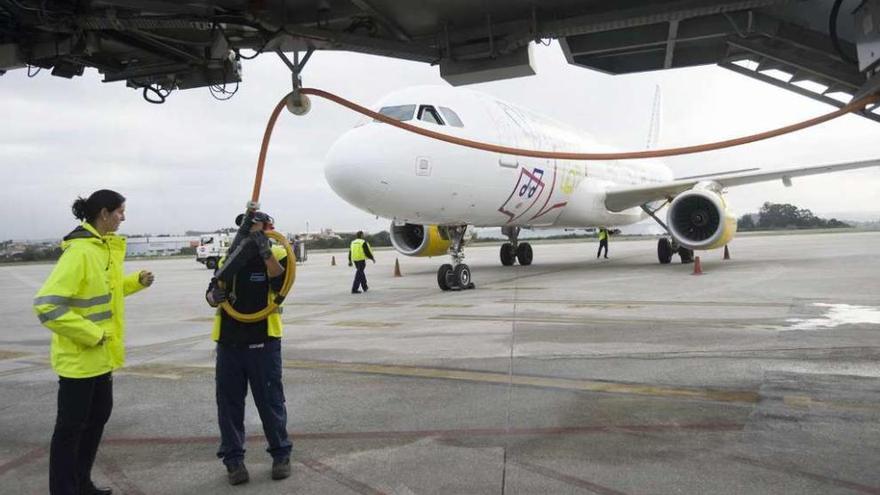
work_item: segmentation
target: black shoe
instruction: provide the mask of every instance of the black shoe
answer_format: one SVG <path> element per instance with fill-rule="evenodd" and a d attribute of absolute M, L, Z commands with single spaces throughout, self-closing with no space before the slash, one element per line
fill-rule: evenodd
<path fill-rule="evenodd" d="M 365 285 L 363 288 L 363 292 L 367 292 L 368 291 L 368 287 Z"/>
<path fill-rule="evenodd" d="M 243 462 L 235 465 L 227 465 L 227 471 L 228 481 L 230 485 L 237 485 L 245 483 L 249 481 L 249 474 Z"/>
<path fill-rule="evenodd" d="M 280 480 L 290 477 L 291 471 L 289 456 L 281 459 L 277 459 L 273 461 L 271 477 L 274 480 Z"/>
<path fill-rule="evenodd" d="M 605 259 L 608 259 L 608 256 L 604 256 Z"/>
<path fill-rule="evenodd" d="M 351 293 L 354 294 L 359 294 L 362 293 L 358 290 L 352 290 Z"/>
<path fill-rule="evenodd" d="M 92 483 L 89 484 L 79 490 L 80 495 L 112 495 L 112 489 L 109 488 L 97 487 Z"/>

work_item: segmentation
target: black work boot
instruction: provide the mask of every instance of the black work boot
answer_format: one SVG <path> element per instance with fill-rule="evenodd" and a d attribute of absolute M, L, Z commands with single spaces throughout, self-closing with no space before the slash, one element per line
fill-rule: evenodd
<path fill-rule="evenodd" d="M 249 481 L 249 474 L 246 467 L 243 463 L 232 465 L 227 465 L 227 471 L 228 481 L 230 485 L 237 485 L 245 483 Z"/>
<path fill-rule="evenodd" d="M 272 470 L 272 474 L 271 476 L 273 480 L 281 480 L 289 477 L 291 473 L 291 470 L 289 457 L 282 458 L 273 460 Z"/>
<path fill-rule="evenodd" d="M 100 487 L 96 487 L 93 483 L 89 482 L 89 483 L 81 487 L 79 493 L 82 495 L 112 495 L 112 489 L 108 488 Z"/>

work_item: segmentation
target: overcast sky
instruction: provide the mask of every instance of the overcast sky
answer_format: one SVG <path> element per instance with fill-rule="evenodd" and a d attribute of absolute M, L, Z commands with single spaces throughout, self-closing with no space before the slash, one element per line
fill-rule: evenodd
<path fill-rule="evenodd" d="M 94 69 L 72 80 L 53 77 L 46 70 L 30 80 L 22 69 L 0 77 L 0 165 L 5 183 L 0 191 L 4 222 L 0 226 L 0 239 L 58 238 L 76 225 L 69 208 L 74 198 L 100 188 L 114 188 L 127 197 L 127 222 L 122 225 L 122 233 L 181 233 L 186 230 L 208 230 L 230 224 L 250 196 L 257 156 L 267 117 L 278 100 L 290 89 L 290 73 L 275 55 L 265 55 L 244 63 L 241 90 L 228 102 L 215 101 L 206 88 L 174 92 L 162 106 L 149 104 L 123 83 L 103 83 Z M 788 124 L 833 110 L 828 106 L 714 66 L 613 77 L 568 65 L 557 44 L 534 47 L 536 76 L 470 86 L 569 123 L 623 150 L 645 148 L 655 85 L 662 87 L 663 114 L 660 147 L 687 145 L 735 137 Z M 358 210 L 336 197 L 323 178 L 322 160 L 333 141 L 358 121 L 359 116 L 324 100 L 313 100 L 313 111 L 304 117 L 281 114 L 270 148 L 261 199 L 265 210 L 274 215 L 280 229 L 292 232 L 328 227 L 338 230 L 385 230 L 388 222 Z M 714 152 L 665 159 L 677 176 L 753 167 L 769 169 L 875 158 L 880 157 L 880 124 L 853 115 L 770 141 Z M 880 168 L 796 179 L 789 189 L 778 182 L 733 188 L 728 196 L 736 214 L 756 211 L 764 201 L 792 203 L 817 213 L 866 212 L 880 219 Z M 369 105 L 390 91 L 416 84 L 444 84 L 435 66 L 343 52 L 316 52 L 304 72 L 304 85 L 330 90 L 355 101 Z"/>

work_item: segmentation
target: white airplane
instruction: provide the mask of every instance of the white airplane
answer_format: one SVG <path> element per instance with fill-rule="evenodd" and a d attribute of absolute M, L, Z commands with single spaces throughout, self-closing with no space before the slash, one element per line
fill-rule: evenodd
<path fill-rule="evenodd" d="M 390 232 L 393 245 L 401 254 L 412 256 L 452 255 L 452 264 L 443 264 L 438 271 L 438 284 L 442 290 L 473 288 L 469 267 L 463 262 L 466 227 L 500 227 L 510 241 L 500 247 L 501 264 L 532 264 L 533 250 L 527 242 L 517 242 L 520 228 L 560 227 L 579 228 L 628 225 L 652 216 L 669 234 L 658 241 L 658 259 L 665 265 L 677 253 L 685 263 L 693 260 L 693 250 L 715 249 L 726 245 L 736 233 L 736 218 L 729 210 L 723 194 L 727 187 L 779 179 L 788 187 L 793 177 L 880 165 L 876 160 L 767 171 L 750 170 L 676 178 L 666 165 L 654 160 L 602 161 L 580 161 L 528 158 L 492 153 L 437 141 L 376 121 L 364 121 L 340 137 L 332 146 L 326 159 L 325 176 L 332 189 L 347 202 L 372 214 L 392 220 Z M 467 139 L 520 148 L 557 151 L 614 152 L 586 134 L 531 111 L 478 92 L 441 86 L 419 86 L 398 91 L 383 97 L 373 109 L 382 114 L 413 125 Z M 668 203 L 667 222 L 663 222 L 655 213 Z"/>

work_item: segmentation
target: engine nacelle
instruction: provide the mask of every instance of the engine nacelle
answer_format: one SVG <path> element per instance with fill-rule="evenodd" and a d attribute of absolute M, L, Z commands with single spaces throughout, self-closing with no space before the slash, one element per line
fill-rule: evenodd
<path fill-rule="evenodd" d="M 673 200 L 669 207 L 667 217 L 668 226 L 673 237 L 684 247 L 696 250 L 704 250 L 717 248 L 725 245 L 734 237 L 737 227 L 736 217 L 728 211 L 726 203 L 720 192 L 720 187 L 713 183 L 701 183 L 690 190 L 680 194 Z"/>
<path fill-rule="evenodd" d="M 451 244 L 451 240 L 444 229 L 435 225 L 423 225 L 406 223 L 402 225 L 391 224 L 390 231 L 390 239 L 395 249 L 402 254 L 409 256 L 422 257 L 438 256 L 446 254 Z"/>

